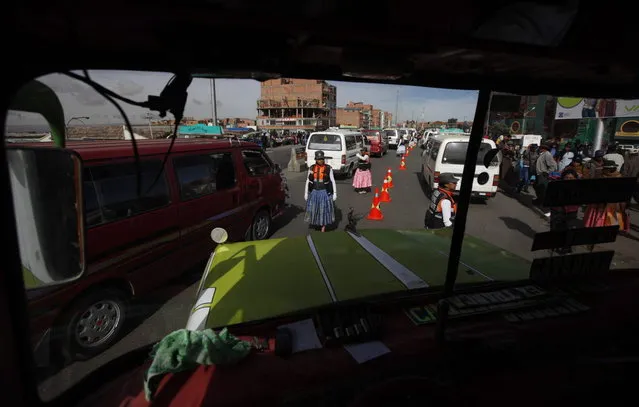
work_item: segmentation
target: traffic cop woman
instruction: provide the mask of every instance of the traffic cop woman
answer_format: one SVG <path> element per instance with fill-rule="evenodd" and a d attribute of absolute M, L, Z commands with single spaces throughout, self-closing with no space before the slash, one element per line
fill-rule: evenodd
<path fill-rule="evenodd" d="M 315 164 L 310 166 L 304 192 L 304 198 L 307 202 L 306 207 L 305 221 L 309 223 L 313 226 L 320 227 L 322 232 L 325 232 L 326 226 L 335 223 L 335 215 L 334 202 L 337 198 L 337 191 L 336 184 L 332 168 L 325 163 L 325 156 L 323 151 L 320 150 L 315 152 Z"/>
<path fill-rule="evenodd" d="M 425 216 L 424 223 L 425 228 L 430 229 L 439 229 L 452 227 L 457 209 L 453 196 L 458 180 L 452 173 L 442 173 L 439 178 L 438 189 L 432 192 L 430 204 Z"/>

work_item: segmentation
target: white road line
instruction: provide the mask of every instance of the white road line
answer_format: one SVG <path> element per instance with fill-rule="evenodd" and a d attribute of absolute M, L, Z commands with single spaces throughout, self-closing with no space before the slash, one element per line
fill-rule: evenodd
<path fill-rule="evenodd" d="M 311 236 L 307 234 L 307 241 L 311 251 L 315 259 L 317 265 L 321 273 L 325 283 L 333 302 L 337 302 L 337 298 L 335 294 L 334 289 L 324 269 L 317 251 Z"/>
<path fill-rule="evenodd" d="M 389 271 L 401 282 L 409 289 L 423 288 L 428 287 L 428 284 L 422 279 L 410 270 L 397 261 L 388 254 L 380 249 L 371 242 L 362 236 L 358 236 L 350 232 L 347 233 L 357 242 L 384 267 Z"/>

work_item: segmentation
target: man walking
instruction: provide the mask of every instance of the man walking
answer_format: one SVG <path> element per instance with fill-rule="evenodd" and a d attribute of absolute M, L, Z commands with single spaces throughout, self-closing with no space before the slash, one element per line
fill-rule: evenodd
<path fill-rule="evenodd" d="M 547 144 L 543 144 L 539 147 L 541 152 L 538 158 L 535 166 L 536 170 L 536 180 L 535 191 L 537 198 L 533 203 L 537 205 L 543 212 L 546 217 L 550 217 L 550 211 L 543 206 L 547 187 L 548 185 L 550 173 L 557 171 L 557 164 L 550 152 L 551 147 Z"/>

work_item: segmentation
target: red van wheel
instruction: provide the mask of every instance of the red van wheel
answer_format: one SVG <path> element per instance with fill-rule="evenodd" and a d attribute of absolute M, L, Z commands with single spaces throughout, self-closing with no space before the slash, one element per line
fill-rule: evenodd
<path fill-rule="evenodd" d="M 263 240 L 268 238 L 270 234 L 271 230 L 271 224 L 272 224 L 270 215 L 267 210 L 260 210 L 255 216 L 252 223 L 251 228 L 251 240 Z"/>
<path fill-rule="evenodd" d="M 108 287 L 102 287 L 94 290 L 77 300 L 65 313 L 62 319 L 55 327 L 54 340 L 58 349 L 68 361 L 88 359 L 106 350 L 120 338 L 127 313 L 127 296 L 119 290 Z"/>

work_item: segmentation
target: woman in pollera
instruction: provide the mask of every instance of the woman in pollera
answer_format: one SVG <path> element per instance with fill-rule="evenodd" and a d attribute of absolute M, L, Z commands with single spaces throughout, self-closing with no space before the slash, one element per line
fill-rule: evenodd
<path fill-rule="evenodd" d="M 321 231 L 325 232 L 326 226 L 335 223 L 335 218 L 334 201 L 337 199 L 335 178 L 331 167 L 325 163 L 325 157 L 324 152 L 320 150 L 315 152 L 315 164 L 311 165 L 309 169 L 304 195 L 306 206 L 305 222 L 313 226 L 320 227 Z"/>
<path fill-rule="evenodd" d="M 370 156 L 366 148 L 367 147 L 362 147 L 360 151 L 357 155 L 358 161 L 358 167 L 355 173 L 353 181 L 353 186 L 356 192 L 360 194 L 364 194 L 370 192 L 372 184 L 371 166 L 370 161 Z"/>

